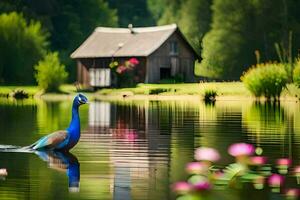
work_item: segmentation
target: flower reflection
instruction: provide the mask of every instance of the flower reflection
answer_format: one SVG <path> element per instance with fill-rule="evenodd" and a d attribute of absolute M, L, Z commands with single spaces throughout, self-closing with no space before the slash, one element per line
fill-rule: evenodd
<path fill-rule="evenodd" d="M 36 151 L 35 153 L 43 160 L 47 162 L 49 167 L 49 168 L 54 169 L 58 171 L 65 171 L 67 176 L 68 176 L 69 182 L 69 191 L 72 192 L 79 192 L 80 174 L 80 165 L 77 158 L 72 154 L 69 152 L 48 151 L 47 151 Z"/>

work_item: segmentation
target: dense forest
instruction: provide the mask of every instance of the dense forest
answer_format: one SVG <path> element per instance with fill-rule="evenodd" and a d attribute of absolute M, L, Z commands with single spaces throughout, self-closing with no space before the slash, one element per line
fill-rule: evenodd
<path fill-rule="evenodd" d="M 0 0 L 0 84 L 31 84 L 35 82 L 33 76 L 34 70 L 33 66 L 49 52 L 59 51 L 60 61 L 66 66 L 69 73 L 69 82 L 75 81 L 76 64 L 69 57 L 70 53 L 77 48 L 92 31 L 97 26 L 127 27 L 130 22 L 135 26 L 150 26 L 177 23 L 183 33 L 202 58 L 201 63 L 196 65 L 201 75 L 221 80 L 238 80 L 244 70 L 259 62 L 274 61 L 286 58 L 296 58 L 300 44 L 300 0 L 294 0 L 168 0 L 53 0 Z"/>

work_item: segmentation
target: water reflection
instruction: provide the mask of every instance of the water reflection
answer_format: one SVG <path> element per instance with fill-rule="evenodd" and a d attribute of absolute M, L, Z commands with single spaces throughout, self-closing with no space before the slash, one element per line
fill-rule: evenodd
<path fill-rule="evenodd" d="M 216 148 L 222 155 L 222 159 L 217 164 L 221 166 L 226 166 L 234 161 L 232 157 L 225 153 L 230 144 L 238 142 L 247 142 L 263 149 L 263 154 L 271 159 L 267 162 L 274 163 L 277 157 L 287 157 L 293 159 L 293 165 L 299 164 L 300 142 L 300 119 L 299 104 L 291 102 L 272 105 L 238 101 L 226 102 L 218 101 L 213 105 L 190 101 L 125 101 L 112 103 L 99 101 L 93 102 L 80 110 L 82 130 L 82 135 L 79 143 L 72 151 L 80 161 L 80 189 L 75 198 L 66 188 L 67 178 L 53 170 L 49 170 L 35 155 L 0 154 L 0 168 L 7 168 L 9 174 L 4 182 L 0 182 L 0 199 L 4 199 L 9 197 L 17 199 L 86 199 L 175 199 L 174 195 L 170 192 L 169 185 L 174 182 L 186 179 L 185 164 L 193 160 L 194 151 L 197 147 L 204 146 Z M 1 144 L 28 145 L 43 135 L 53 131 L 67 127 L 70 119 L 70 109 L 71 101 L 45 102 L 43 100 L 20 104 L 14 103 L 0 102 L 0 131 Z M 225 199 L 241 198 L 246 196 L 257 199 L 265 199 L 269 195 L 266 190 L 255 191 L 252 186 L 236 191 L 223 191 L 217 194 Z M 47 160 L 64 160 L 57 155 Z"/>
<path fill-rule="evenodd" d="M 80 174 L 80 165 L 76 156 L 69 152 L 49 151 L 35 151 L 35 154 L 39 156 L 42 160 L 48 163 L 48 167 L 57 171 L 60 171 L 65 172 L 68 177 L 68 183 L 69 191 L 72 192 L 79 192 Z"/>

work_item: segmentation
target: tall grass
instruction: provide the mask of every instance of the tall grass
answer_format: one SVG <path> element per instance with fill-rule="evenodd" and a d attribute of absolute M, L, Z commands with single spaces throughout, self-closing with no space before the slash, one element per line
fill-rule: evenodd
<path fill-rule="evenodd" d="M 280 96 L 283 89 L 285 88 L 288 81 L 288 77 L 287 73 L 283 64 L 277 63 L 267 63 L 263 64 L 257 64 L 257 65 L 250 68 L 241 78 L 247 89 L 256 97 L 260 97 L 265 96 L 268 100 L 272 99 L 277 100 Z"/>
<path fill-rule="evenodd" d="M 297 60 L 295 64 L 295 67 L 293 73 L 293 80 L 295 85 L 299 88 L 300 88 L 300 58 L 298 59 Z"/>

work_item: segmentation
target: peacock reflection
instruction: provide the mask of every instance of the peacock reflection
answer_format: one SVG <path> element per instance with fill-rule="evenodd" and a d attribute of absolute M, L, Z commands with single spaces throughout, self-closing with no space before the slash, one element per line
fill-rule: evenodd
<path fill-rule="evenodd" d="M 79 192 L 80 174 L 80 165 L 76 156 L 69 152 L 49 151 L 36 151 L 35 154 L 39 156 L 39 158 L 48 163 L 49 168 L 53 169 L 58 171 L 65 172 L 68 177 L 68 182 L 69 192 Z"/>

